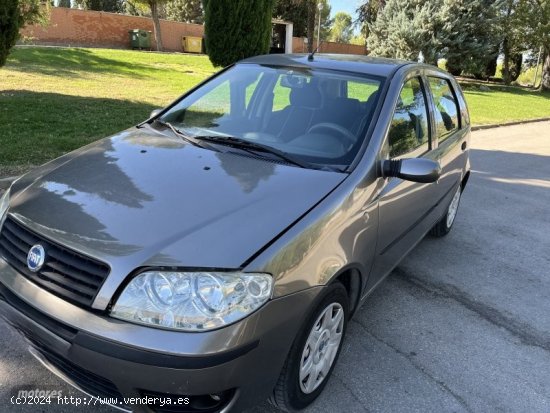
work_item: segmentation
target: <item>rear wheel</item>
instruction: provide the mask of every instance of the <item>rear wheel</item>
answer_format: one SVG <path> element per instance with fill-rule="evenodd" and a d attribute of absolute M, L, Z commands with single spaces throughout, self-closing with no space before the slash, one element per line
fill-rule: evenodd
<path fill-rule="evenodd" d="M 270 400 L 273 405 L 286 412 L 303 409 L 314 401 L 323 390 L 338 358 L 346 328 L 349 311 L 349 302 L 346 289 L 341 283 L 337 282 L 326 287 L 323 297 L 318 305 L 307 320 L 292 347 Z"/>
<path fill-rule="evenodd" d="M 437 237 L 441 237 L 447 235 L 450 231 L 455 220 L 457 213 L 460 201 L 462 189 L 462 185 L 459 185 L 450 203 L 446 213 L 438 223 L 430 230 L 430 234 Z"/>

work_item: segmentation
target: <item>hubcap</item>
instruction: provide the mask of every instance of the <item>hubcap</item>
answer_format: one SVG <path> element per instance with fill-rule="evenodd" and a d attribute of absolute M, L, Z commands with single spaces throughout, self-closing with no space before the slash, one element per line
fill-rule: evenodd
<path fill-rule="evenodd" d="M 459 202 L 461 194 L 461 190 L 460 185 L 452 200 L 448 210 L 447 217 L 447 228 L 451 227 L 455 219 L 457 212 L 459 204 Z"/>
<path fill-rule="evenodd" d="M 311 330 L 304 348 L 301 359 L 299 377 L 301 390 L 307 394 L 312 393 L 325 380 L 336 357 L 342 339 L 344 320 L 344 311 L 342 307 L 339 303 L 333 303 L 326 307 L 316 321 Z"/>

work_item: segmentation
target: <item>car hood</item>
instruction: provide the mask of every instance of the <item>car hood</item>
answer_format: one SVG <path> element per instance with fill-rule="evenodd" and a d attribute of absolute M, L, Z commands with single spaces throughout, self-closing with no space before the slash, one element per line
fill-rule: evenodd
<path fill-rule="evenodd" d="M 177 138 L 164 136 L 150 129 L 134 128 L 71 153 L 26 175 L 14 184 L 10 213 L 31 229 L 68 247 L 105 261 L 125 275 L 137 267 L 156 266 L 204 268 L 238 268 L 255 253 L 291 225 L 339 184 L 347 175 L 335 172 L 305 169 L 228 152 L 218 152 L 190 145 Z"/>

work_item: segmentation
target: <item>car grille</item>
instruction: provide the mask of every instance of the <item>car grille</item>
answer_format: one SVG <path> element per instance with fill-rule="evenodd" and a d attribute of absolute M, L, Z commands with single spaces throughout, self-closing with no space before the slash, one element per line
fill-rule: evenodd
<path fill-rule="evenodd" d="M 103 263 L 61 246 L 50 241 L 27 229 L 10 217 L 8 217 L 5 222 L 0 233 L 0 254 L 10 265 L 27 278 L 52 293 L 81 306 L 90 307 L 98 291 L 110 272 L 109 266 Z M 27 266 L 27 254 L 34 244 L 41 244 L 46 252 L 46 259 L 42 268 L 36 272 L 30 271 Z"/>

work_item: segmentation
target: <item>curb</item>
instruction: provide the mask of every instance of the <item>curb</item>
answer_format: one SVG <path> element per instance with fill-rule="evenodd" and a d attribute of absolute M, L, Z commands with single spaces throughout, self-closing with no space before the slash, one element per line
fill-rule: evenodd
<path fill-rule="evenodd" d="M 470 131 L 474 131 L 495 128 L 509 126 L 510 126 L 533 123 L 539 122 L 550 121 L 550 117 L 547 117 L 543 118 L 539 118 L 527 120 L 508 122 L 509 123 L 495 124 L 472 126 Z"/>

